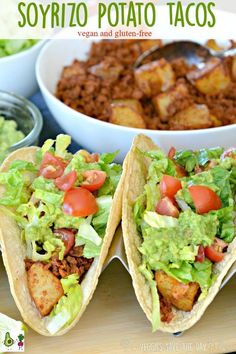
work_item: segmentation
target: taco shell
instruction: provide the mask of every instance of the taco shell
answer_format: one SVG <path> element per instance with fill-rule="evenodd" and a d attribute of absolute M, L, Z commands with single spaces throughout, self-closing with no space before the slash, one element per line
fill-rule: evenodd
<path fill-rule="evenodd" d="M 122 223 L 123 235 L 126 253 L 130 272 L 136 296 L 144 312 L 149 320 L 152 321 L 152 299 L 150 286 L 139 270 L 142 260 L 142 256 L 138 249 L 141 245 L 142 241 L 142 236 L 138 233 L 133 215 L 133 206 L 137 197 L 142 194 L 146 181 L 148 169 L 151 160 L 141 155 L 137 150 L 146 151 L 157 150 L 158 148 L 151 139 L 143 135 L 138 135 L 134 140 L 131 150 L 127 159 L 127 165 L 125 177 L 126 182 L 124 188 L 123 194 Z M 186 312 L 173 309 L 175 316 L 169 324 L 161 322 L 159 330 L 172 333 L 183 331 L 188 329 L 194 325 L 202 316 L 219 291 L 222 282 L 232 265 L 236 260 L 236 237 L 230 244 L 224 258 L 221 262 L 214 264 L 214 272 L 217 278 L 213 285 L 209 288 L 208 295 L 200 301 L 196 302 L 191 312 Z"/>
<path fill-rule="evenodd" d="M 46 328 L 46 318 L 41 317 L 30 295 L 27 280 L 27 274 L 25 267 L 24 260 L 26 256 L 26 249 L 24 245 L 21 241 L 21 236 L 20 229 L 17 224 L 7 211 L 6 207 L 0 207 L 0 243 L 2 250 L 3 261 L 6 269 L 10 285 L 10 289 L 13 297 L 25 323 L 37 332 L 48 337 L 52 335 Z M 81 309 L 78 315 L 70 325 L 58 331 L 55 335 L 63 335 L 76 325 L 86 308 L 91 299 L 96 288 L 103 264 L 105 260 L 114 234 L 121 219 L 122 195 L 124 180 L 123 173 L 115 193 L 113 201 L 100 255 L 96 257 L 82 282 L 81 286 L 83 297 Z M 0 172 L 7 171 L 12 161 L 17 160 L 23 160 L 34 163 L 37 147 L 26 147 L 18 150 L 9 155 L 0 168 Z M 0 186 L 0 198 L 5 190 Z"/>

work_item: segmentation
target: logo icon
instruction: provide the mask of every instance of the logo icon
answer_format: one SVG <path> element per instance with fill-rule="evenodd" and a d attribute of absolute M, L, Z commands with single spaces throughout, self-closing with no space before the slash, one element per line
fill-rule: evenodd
<path fill-rule="evenodd" d="M 24 338 L 25 340 L 24 331 L 22 330 L 5 330 L 7 331 L 1 330 L 0 333 L 0 352 L 24 352 Z"/>

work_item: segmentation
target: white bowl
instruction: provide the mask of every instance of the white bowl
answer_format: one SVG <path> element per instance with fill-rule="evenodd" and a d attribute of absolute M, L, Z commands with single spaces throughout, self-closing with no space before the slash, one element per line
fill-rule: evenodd
<path fill-rule="evenodd" d="M 37 91 L 38 87 L 35 72 L 35 66 L 36 60 L 41 49 L 45 42 L 45 40 L 41 40 L 32 47 L 21 52 L 16 54 L 11 55 L 6 57 L 0 58 L 0 90 L 11 92 L 15 94 L 20 95 L 25 97 L 29 97 Z"/>
<path fill-rule="evenodd" d="M 73 137 L 75 141 L 89 151 L 106 152 L 112 151 L 119 149 L 120 153 L 117 159 L 121 161 L 124 158 L 129 149 L 134 136 L 141 133 L 145 134 L 152 138 L 160 147 L 166 151 L 172 146 L 178 149 L 187 148 L 195 149 L 207 147 L 221 146 L 227 148 L 236 145 L 236 124 L 222 127 L 208 129 L 185 131 L 162 131 L 131 128 L 116 125 L 100 121 L 78 112 L 67 106 L 55 97 L 56 86 L 61 74 L 63 67 L 72 63 L 75 58 L 80 59 L 85 59 L 91 45 L 91 40 L 84 40 L 63 39 L 59 40 L 53 40 L 46 44 L 39 56 L 36 65 L 36 74 L 39 85 L 47 105 L 57 121 L 65 131 Z"/>

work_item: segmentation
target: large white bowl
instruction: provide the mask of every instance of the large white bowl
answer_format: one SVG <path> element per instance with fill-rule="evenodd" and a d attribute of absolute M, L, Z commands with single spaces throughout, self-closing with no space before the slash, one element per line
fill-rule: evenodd
<path fill-rule="evenodd" d="M 85 59 L 91 45 L 91 40 L 78 40 L 68 40 L 53 40 L 46 44 L 39 55 L 36 66 L 36 75 L 40 88 L 48 106 L 55 118 L 64 130 L 73 137 L 75 141 L 90 151 L 107 152 L 120 149 L 118 160 L 122 160 L 129 149 L 134 136 L 141 133 L 145 134 L 152 138 L 160 147 L 166 151 L 173 145 L 178 149 L 187 148 L 197 149 L 207 147 L 221 146 L 227 148 L 236 145 L 236 124 L 217 128 L 187 131 L 157 131 L 124 127 L 100 121 L 73 110 L 57 99 L 54 95 L 57 83 L 60 77 L 63 67 L 72 63 L 75 58 L 81 59 Z"/>
<path fill-rule="evenodd" d="M 37 91 L 38 87 L 35 72 L 35 66 L 36 60 L 41 49 L 45 42 L 45 40 L 41 40 L 33 46 L 26 50 L 16 54 L 1 58 L 0 59 L 0 90 L 11 92 L 15 94 L 20 95 L 25 97 L 29 97 Z"/>

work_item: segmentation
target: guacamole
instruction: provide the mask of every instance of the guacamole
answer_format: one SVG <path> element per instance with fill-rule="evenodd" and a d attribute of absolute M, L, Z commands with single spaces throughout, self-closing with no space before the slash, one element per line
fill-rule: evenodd
<path fill-rule="evenodd" d="M 15 121 L 11 120 L 7 120 L 2 117 L 0 117 L 0 165 L 8 153 L 9 148 L 13 145 L 22 140 L 25 136 L 21 131 L 17 129 L 17 125 Z"/>
<path fill-rule="evenodd" d="M 0 58 L 16 54 L 27 49 L 28 49 L 34 45 L 38 42 L 38 40 L 28 39 L 20 39 L 14 40 L 4 39 L 0 39 Z"/>

